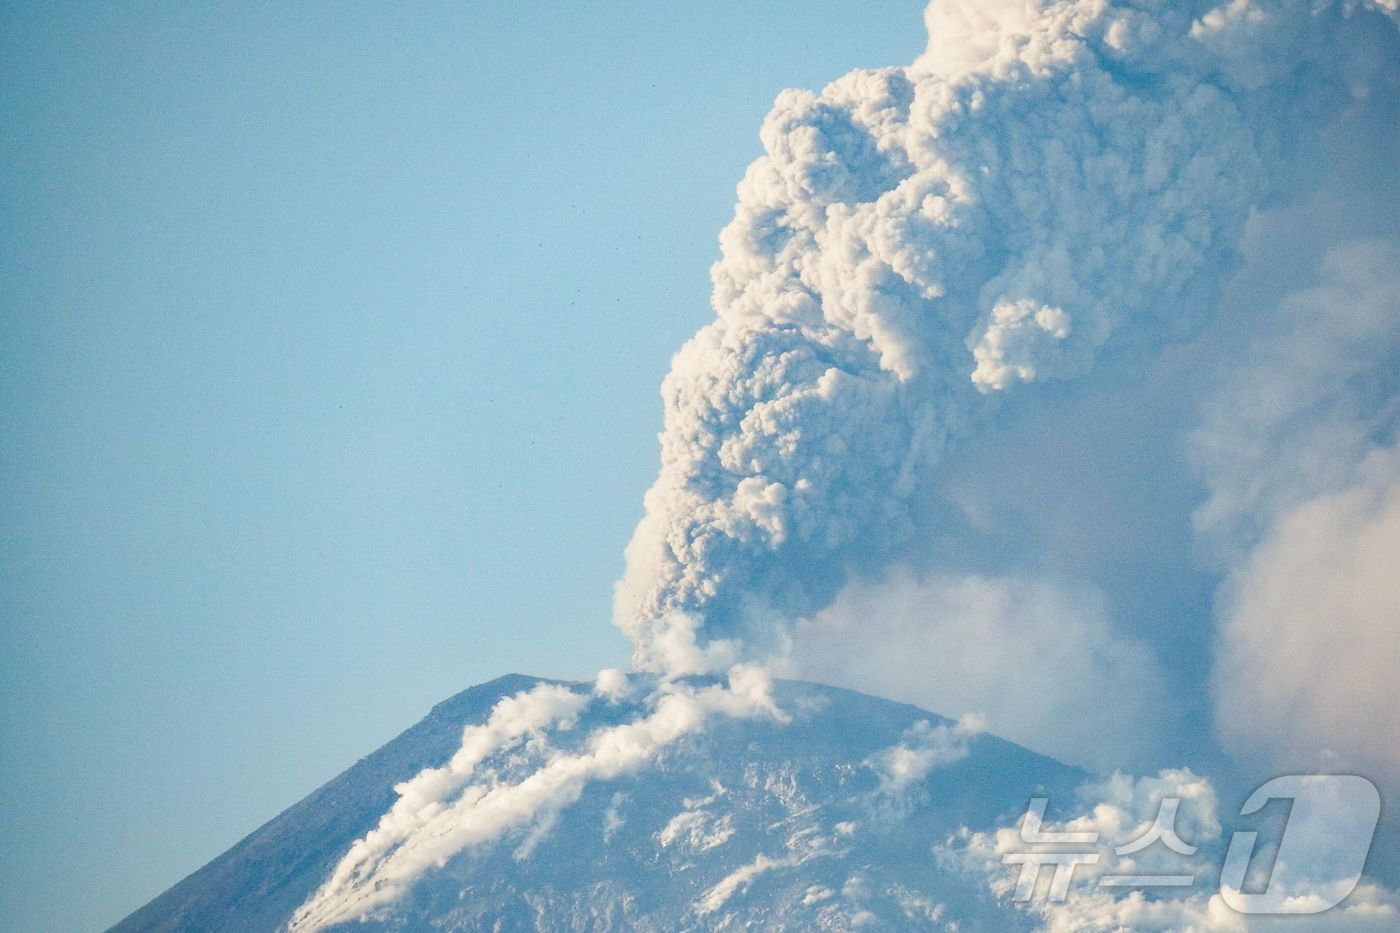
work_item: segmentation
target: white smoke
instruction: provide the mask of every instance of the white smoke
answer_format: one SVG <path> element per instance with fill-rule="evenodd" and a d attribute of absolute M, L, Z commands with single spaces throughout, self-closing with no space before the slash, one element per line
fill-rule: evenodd
<path fill-rule="evenodd" d="M 946 0 L 928 7 L 929 50 L 909 67 L 852 72 L 818 93 L 784 91 L 761 129 L 765 155 L 748 168 L 712 274 L 717 318 L 681 348 L 665 381 L 661 467 L 616 590 L 615 621 L 633 641 L 635 666 L 663 674 L 639 718 L 555 745 L 587 705 L 619 703 L 631 689 L 614 671 L 601 675 L 591 698 L 548 687 L 502 702 L 484 726 L 469 728 L 454 759 L 400 786 L 401 798 L 296 915 L 291 929 L 305 932 L 384 911 L 428 870 L 472 846 L 521 833 L 523 854 L 590 782 L 634 770 L 714 716 L 783 716 L 771 699 L 765 662 L 788 647 L 793 622 L 829 605 L 853 568 L 891 568 L 921 523 L 920 488 L 949 444 L 989 417 L 998 397 L 1023 384 L 1083 375 L 1112 343 L 1152 345 L 1189 331 L 1209 309 L 1252 208 L 1286 192 L 1298 148 L 1309 149 L 1316 114 L 1366 80 L 1333 43 L 1348 18 L 1395 12 L 1392 1 L 1232 0 L 1222 5 L 1094 0 Z M 699 685 L 676 678 L 728 670 L 728 684 Z M 496 765 L 505 751 L 528 769 Z"/>
<path fill-rule="evenodd" d="M 1081 786 L 1072 818 L 1040 824 L 1039 833 L 1080 835 L 1081 842 L 1026 842 L 1019 824 L 982 832 L 964 831 L 935 849 L 942 863 L 966 869 L 983 879 L 990 892 L 1035 916 L 1046 933 L 1084 933 L 1088 931 L 1190 931 L 1194 933 L 1243 933 L 1278 929 L 1367 933 L 1393 930 L 1400 921 L 1400 897 L 1385 887 L 1364 878 L 1338 906 L 1325 913 L 1302 916 L 1245 915 L 1231 908 L 1220 893 L 1220 867 L 1224 845 L 1217 793 L 1210 781 L 1185 769 L 1170 769 L 1138 779 L 1121 773 Z M 1090 853 L 1096 860 L 1077 865 L 1064 899 L 1049 897 L 1054 866 L 1042 867 L 1031 899 L 1010 902 L 1021 872 L 1031 867 L 1003 862 L 1007 854 Z M 1290 898 L 1290 909 L 1301 913 L 1308 899 L 1336 883 L 1334 866 L 1306 858 L 1298 864 L 1274 863 L 1268 883 Z M 1334 850 L 1337 827 L 1325 819 L 1309 823 L 1291 820 L 1287 831 L 1303 842 L 1296 851 L 1324 853 Z M 1114 875 L 1191 876 L 1195 883 L 1181 887 L 1157 886 L 1146 896 L 1141 888 L 1103 885 L 1103 879 Z M 1157 841 L 1142 845 L 1162 813 L 1166 799 L 1176 799 L 1169 822 L 1185 852 Z"/>
<path fill-rule="evenodd" d="M 766 151 L 741 182 L 735 218 L 721 234 L 722 257 L 712 271 L 717 318 L 682 348 L 663 387 L 662 464 L 616 591 L 615 621 L 632 639 L 640 668 L 667 669 L 676 612 L 693 615 L 700 644 L 721 640 L 758 659 L 780 650 L 788 624 L 828 603 L 851 567 L 887 564 L 921 519 L 914 493 L 948 444 L 983 418 L 993 399 L 1019 384 L 1081 375 L 1120 330 L 1138 339 L 1185 332 L 1206 309 L 1254 205 L 1283 193 L 1288 166 L 1311 145 L 1312 114 L 1358 80 L 1330 38 L 1357 4 L 1234 1 L 1215 9 L 1189 4 L 967 0 L 929 5 L 929 51 L 909 67 L 853 72 L 819 92 L 781 93 L 760 134 Z"/>
<path fill-rule="evenodd" d="M 912 786 L 922 781 L 932 772 L 966 758 L 970 752 L 969 739 L 984 731 L 985 725 L 979 717 L 969 715 L 955 722 L 934 726 L 926 720 L 920 720 L 903 733 L 898 744 L 881 750 L 864 764 L 874 769 L 878 777 L 880 794 L 892 798 L 899 798 Z"/>
<path fill-rule="evenodd" d="M 1230 749 L 1258 753 L 1293 768 L 1322 765 L 1358 767 L 1393 787 L 1400 786 L 1400 748 L 1377 737 L 1400 734 L 1400 698 L 1392 686 L 1400 661 L 1400 563 L 1400 247 L 1365 241 L 1336 249 L 1325 258 L 1322 283 L 1284 301 L 1273 332 L 1255 342 L 1195 437 L 1195 448 L 1211 495 L 1195 515 L 1198 528 L 1230 569 L 1221 597 L 1220 645 L 1214 674 L 1217 724 Z"/>
<path fill-rule="evenodd" d="M 792 662 L 801 676 L 838 684 L 947 713 L 968 710 L 981 714 L 992 733 L 1066 762 L 1107 769 L 1131 765 L 1155 748 L 1164 722 L 1170 722 L 1175 709 L 1154 657 L 1140 642 L 1114 633 L 1102 595 L 1089 586 L 1069 586 L 1051 580 L 942 575 L 921 579 L 901 571 L 874 583 L 855 582 L 842 591 L 833 605 L 795 626 Z"/>
<path fill-rule="evenodd" d="M 471 846 L 496 839 L 509 831 L 535 829 L 525 838 L 523 856 L 549 827 L 558 811 L 576 801 L 589 781 L 609 779 L 637 769 L 674 741 L 701 730 L 710 716 L 786 718 L 770 698 L 771 681 L 765 669 L 737 664 L 729 673 L 728 683 L 698 687 L 678 682 L 661 683 L 649 699 L 650 712 L 639 718 L 593 732 L 576 752 L 552 748 L 544 727 L 565 724 L 590 702 L 588 696 L 547 685 L 498 702 L 485 726 L 467 728 L 462 749 L 445 769 L 429 769 L 395 789 L 401 798 L 370 834 L 357 841 L 313 897 L 297 911 L 289 927 L 293 931 L 312 931 L 372 915 L 397 901 L 424 873 Z M 522 779 L 506 773 L 475 771 L 484 762 L 527 737 L 534 745 L 535 769 Z M 604 671 L 595 694 L 604 702 L 617 691 L 613 671 Z"/>

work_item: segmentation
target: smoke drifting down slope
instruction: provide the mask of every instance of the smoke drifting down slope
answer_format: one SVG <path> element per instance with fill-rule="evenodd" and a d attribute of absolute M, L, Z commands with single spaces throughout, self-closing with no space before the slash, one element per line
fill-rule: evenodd
<path fill-rule="evenodd" d="M 298 913 L 292 929 L 313 931 L 380 911 L 457 852 L 512 832 L 524 834 L 524 854 L 590 781 L 627 774 L 716 716 L 782 719 L 764 665 L 786 652 L 794 622 L 828 604 L 852 568 L 890 567 L 919 529 L 918 496 L 932 466 L 986 419 L 1000 396 L 1046 380 L 1081 378 L 1115 345 L 1146 347 L 1190 332 L 1210 311 L 1252 208 L 1290 197 L 1325 111 L 1371 80 L 1366 68 L 1338 48 L 1347 31 L 1396 15 L 1392 0 L 1366 3 L 1234 0 L 1218 8 L 1197 4 L 953 0 L 928 7 L 929 50 L 909 67 L 852 72 L 821 91 L 781 93 L 761 132 L 765 152 L 740 183 L 735 218 L 721 233 L 722 257 L 712 270 L 716 318 L 681 349 L 666 380 L 662 463 L 616 590 L 615 621 L 634 643 L 634 666 L 660 675 L 639 716 L 598 730 L 566 752 L 549 743 L 584 711 L 606 707 L 626 688 L 617 672 L 602 673 L 590 697 L 546 686 L 502 705 L 486 726 L 470 728 L 456 758 L 399 786 L 400 799 Z M 482 767 L 492 755 L 516 747 L 541 763 L 527 778 Z M 727 671 L 727 682 L 704 685 L 678 678 Z"/>

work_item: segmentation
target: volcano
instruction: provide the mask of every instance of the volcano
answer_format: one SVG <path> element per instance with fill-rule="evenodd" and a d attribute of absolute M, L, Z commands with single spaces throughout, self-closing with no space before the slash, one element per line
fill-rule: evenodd
<path fill-rule="evenodd" d="M 1088 775 L 1077 769 L 918 708 L 846 690 L 797 681 L 778 681 L 773 696 L 791 721 L 719 718 L 630 774 L 593 783 L 552 821 L 463 852 L 428 873 L 385 912 L 338 929 L 466 931 L 484 930 L 877 929 L 1020 929 L 1029 921 L 989 893 L 985 882 L 938 853 L 961 829 L 1014 824 L 1032 796 L 1068 799 Z M 456 751 L 464 727 L 484 721 L 497 701 L 551 680 L 511 674 L 464 691 L 434 707 L 429 715 L 112 928 L 113 933 L 144 931 L 277 931 L 285 928 L 298 907 L 310 898 L 354 841 L 372 829 L 396 799 L 395 785 L 445 761 Z M 625 700 L 590 711 L 569 730 L 578 735 L 637 714 L 636 702 Z M 585 692 L 588 684 L 563 684 Z"/>

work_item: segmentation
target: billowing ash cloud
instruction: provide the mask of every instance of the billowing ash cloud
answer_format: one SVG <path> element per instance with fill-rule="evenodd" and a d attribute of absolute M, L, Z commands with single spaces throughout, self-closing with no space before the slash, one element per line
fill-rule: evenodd
<path fill-rule="evenodd" d="M 722 257 L 712 270 L 717 318 L 682 348 L 663 387 L 662 468 L 628 552 L 627 571 L 616 592 L 615 620 L 636 644 L 635 662 L 643 668 L 685 670 L 697 656 L 676 657 L 676 613 L 697 617 L 700 644 L 736 640 L 756 658 L 780 649 L 788 620 L 824 606 L 851 568 L 881 566 L 909 538 L 919 517 L 910 505 L 927 468 L 1003 394 L 1019 385 L 1084 374 L 1114 335 L 1147 344 L 1188 330 L 1229 266 L 1251 207 L 1295 183 L 1274 168 L 1291 163 L 1305 118 L 1356 77 L 1331 66 L 1346 59 L 1329 37 L 1360 5 L 1235 0 L 1217 8 L 1193 4 L 955 0 L 928 7 L 929 50 L 910 67 L 852 72 L 818 93 L 784 91 L 761 129 L 765 153 L 745 174 L 734 219 L 721 235 Z"/>
<path fill-rule="evenodd" d="M 637 667 L 662 672 L 641 716 L 569 738 L 569 725 L 586 704 L 607 704 L 632 687 L 616 671 L 601 674 L 591 698 L 547 687 L 502 703 L 483 726 L 468 729 L 458 756 L 400 786 L 398 803 L 349 852 L 291 925 L 306 932 L 383 911 L 427 871 L 473 846 L 520 835 L 521 857 L 588 783 L 627 774 L 715 716 L 783 716 L 770 699 L 766 661 L 787 651 L 795 619 L 840 630 L 851 618 L 819 617 L 851 573 L 890 578 L 927 520 L 930 471 L 952 443 L 985 422 L 1000 397 L 1026 384 L 1081 376 L 1106 352 L 1126 358 L 1191 330 L 1208 311 L 1252 209 L 1295 189 L 1321 113 L 1366 81 L 1364 64 L 1337 45 L 1356 21 L 1396 15 L 1396 0 L 1229 0 L 1221 6 L 1148 0 L 937 0 L 928 10 L 929 50 L 909 67 L 853 72 L 818 93 L 784 91 L 761 129 L 766 154 L 747 170 L 713 275 L 716 318 L 679 351 L 666 382 L 662 464 L 616 591 L 615 621 L 633 640 Z M 1009 574 L 1003 578 L 930 575 L 910 585 L 933 605 L 1007 605 L 1014 611 L 978 615 L 990 627 L 1009 617 L 1049 628 L 1070 617 L 1058 582 Z M 1059 624 L 1107 646 L 1089 673 L 1141 686 L 1154 678 L 1151 660 L 1132 642 L 1113 642 L 1100 612 Z M 892 780 L 957 754 L 956 734 L 915 734 L 885 762 Z M 716 905 L 775 862 L 759 860 L 705 896 Z M 1356 511 L 1339 507 L 1329 530 L 1342 537 Z M 681 678 L 728 669 L 726 684 Z M 1220 472 L 1216 504 L 1238 495 Z M 1234 506 L 1212 505 L 1208 511 L 1234 521 Z"/>

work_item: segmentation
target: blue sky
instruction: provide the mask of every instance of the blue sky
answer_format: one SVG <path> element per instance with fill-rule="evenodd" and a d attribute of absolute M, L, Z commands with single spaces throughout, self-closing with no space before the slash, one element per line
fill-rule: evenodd
<path fill-rule="evenodd" d="M 1379 7 L 1278 0 L 1279 17 L 1198 16 L 1207 3 L 1125 10 L 1088 2 L 1072 22 L 1019 3 L 942 0 L 929 12 L 935 46 L 909 70 L 845 79 L 817 98 L 778 90 L 820 87 L 856 67 L 910 63 L 926 48 L 920 4 L 486 5 L 0 5 L 0 760 L 0 928 L 79 930 L 114 922 L 466 686 L 512 671 L 581 678 L 626 661 L 632 646 L 608 624 L 615 610 L 647 662 L 674 675 L 782 656 L 775 668 L 924 705 L 1076 764 L 1144 773 L 1185 764 L 1211 777 L 1225 801 L 1278 771 L 1344 765 L 1400 788 L 1400 755 L 1376 742 L 1397 723 L 1394 546 L 1400 531 L 1400 136 L 1400 38 Z M 715 320 L 708 271 L 769 108 L 765 147 L 724 241 Z M 665 462 L 658 477 L 659 384 L 670 370 Z"/>
<path fill-rule="evenodd" d="M 195 5 L 5 4 L 0 14 L 0 382 L 0 778 L 8 802 L 0 821 L 0 925 L 8 929 L 93 929 L 114 922 L 463 687 L 511 671 L 580 677 L 626 658 L 627 644 L 609 625 L 611 587 L 656 464 L 660 380 L 676 347 L 710 316 L 708 271 L 744 165 L 758 153 L 757 126 L 781 87 L 817 85 L 856 66 L 910 60 L 925 42 L 917 3 L 804 5 L 801 18 L 783 4 L 586 5 Z"/>

